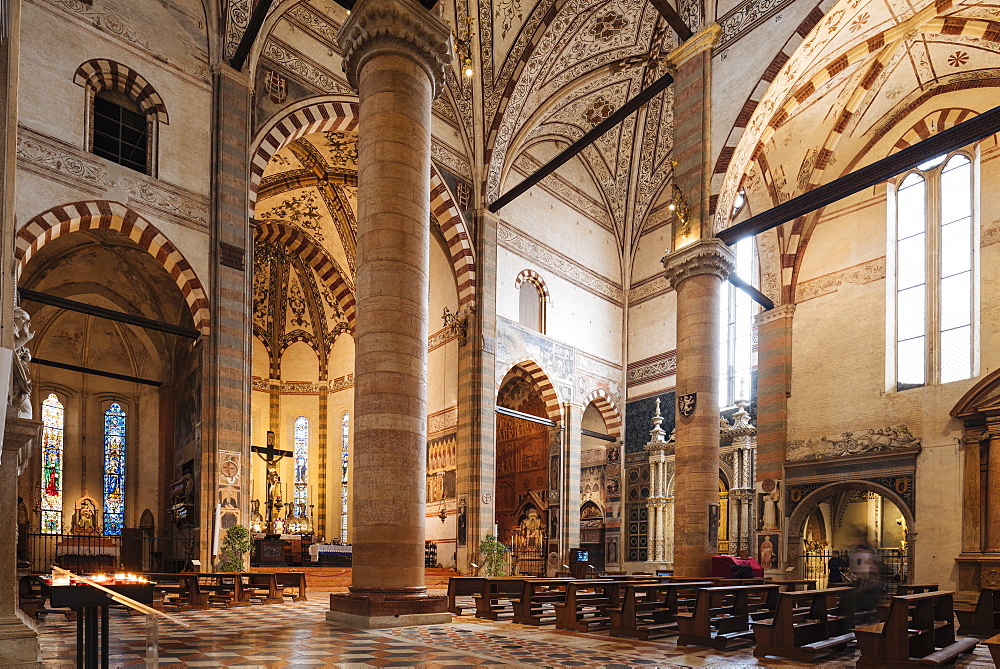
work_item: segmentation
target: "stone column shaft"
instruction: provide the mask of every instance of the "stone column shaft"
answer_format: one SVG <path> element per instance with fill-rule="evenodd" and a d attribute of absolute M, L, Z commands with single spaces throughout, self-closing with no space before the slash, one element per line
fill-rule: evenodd
<path fill-rule="evenodd" d="M 331 596 L 330 618 L 372 628 L 447 620 L 444 598 L 427 598 L 424 583 L 424 526 L 425 522 L 427 339 L 428 328 L 431 104 L 450 53 L 450 29 L 437 17 L 412 0 L 360 0 L 339 33 L 348 78 L 359 91 L 358 156 L 359 166 L 355 344 L 354 543 L 351 596 Z"/>
<path fill-rule="evenodd" d="M 986 517 L 985 550 L 989 552 L 1000 552 L 1000 434 L 989 434 L 989 444 L 986 501 Z"/>
<path fill-rule="evenodd" d="M 580 510 L 581 436 L 583 406 L 570 402 L 563 402 L 564 429 L 562 435 L 563 440 L 562 457 L 561 532 L 559 549 L 561 564 L 568 563 L 569 549 L 580 546 Z"/>
<path fill-rule="evenodd" d="M 679 403 L 675 421 L 674 550 L 674 571 L 679 576 L 708 576 L 711 568 L 711 557 L 717 549 L 717 537 L 709 529 L 709 505 L 719 505 L 719 382 L 720 308 L 723 282 L 734 266 L 734 254 L 718 239 L 696 241 L 664 258 L 665 274 L 677 294 L 677 365 L 676 390 Z M 694 395 L 694 407 L 687 417 L 682 410 L 685 397 Z"/>
<path fill-rule="evenodd" d="M 981 551 L 983 547 L 982 542 L 982 523 L 983 513 L 981 489 L 981 442 L 977 439 L 966 439 L 965 444 L 963 507 L 963 534 L 962 549 L 964 553 Z"/>

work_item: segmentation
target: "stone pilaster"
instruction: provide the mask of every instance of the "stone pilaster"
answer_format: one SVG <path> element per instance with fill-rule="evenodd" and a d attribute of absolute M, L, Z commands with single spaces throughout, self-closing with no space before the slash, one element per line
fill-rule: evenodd
<path fill-rule="evenodd" d="M 237 494 L 240 509 L 236 522 L 246 522 L 249 504 L 247 497 L 250 467 L 251 313 L 250 258 L 252 239 L 248 217 L 248 192 L 247 187 L 250 101 L 249 76 L 222 64 L 214 71 L 214 134 L 211 238 L 211 331 L 202 357 L 203 419 L 200 470 L 200 531 L 202 564 L 208 564 L 215 505 L 219 498 L 218 451 L 240 452 L 242 473 Z"/>
<path fill-rule="evenodd" d="M 17 525 L 17 478 L 30 461 L 33 446 L 41 431 L 41 421 L 7 416 L 0 462 L 0 667 L 40 667 L 41 653 L 34 625 L 18 609 L 18 585 L 16 565 Z"/>
<path fill-rule="evenodd" d="M 785 459 L 785 443 L 787 439 L 787 401 L 791 388 L 792 350 L 792 328 L 795 305 L 789 303 L 761 313 L 755 316 L 758 330 L 757 422 L 756 443 L 757 448 L 756 475 L 757 480 L 771 479 L 778 480 L 782 475 L 782 465 Z"/>
<path fill-rule="evenodd" d="M 584 407 L 572 402 L 564 402 L 562 406 L 565 430 L 562 430 L 561 485 L 562 490 L 561 494 L 559 550 L 561 564 L 568 563 L 570 549 L 580 547 L 580 508 L 581 492 L 580 488 L 582 436 L 581 432 Z"/>
<path fill-rule="evenodd" d="M 716 238 L 694 242 L 663 258 L 665 276 L 677 294 L 677 365 L 676 388 L 678 407 L 675 420 L 674 569 L 677 576 L 708 576 L 711 568 L 711 557 L 717 549 L 717 534 L 709 531 L 710 506 L 719 505 L 719 369 L 722 285 L 734 267 L 734 255 L 728 247 Z"/>
<path fill-rule="evenodd" d="M 493 531 L 495 514 L 495 415 L 496 399 L 495 376 L 497 241 L 498 217 L 486 210 L 481 210 L 476 213 L 475 238 L 477 278 L 476 293 L 476 311 L 468 316 L 467 342 L 459 350 L 458 428 L 457 479 L 459 526 L 457 551 L 459 572 L 468 573 L 474 570 L 470 563 L 481 564 L 478 545 L 485 536 Z"/>
<path fill-rule="evenodd" d="M 351 593 L 331 596 L 330 620 L 365 627 L 388 627 L 449 621 L 444 597 L 427 597 L 424 579 L 425 486 L 427 418 L 427 336 L 428 330 L 431 102 L 443 83 L 444 67 L 451 57 L 450 30 L 442 20 L 413 0 L 359 0 L 338 34 L 348 79 L 359 91 L 358 155 L 359 171 L 356 291 L 355 425 L 353 507 L 354 546 Z"/>

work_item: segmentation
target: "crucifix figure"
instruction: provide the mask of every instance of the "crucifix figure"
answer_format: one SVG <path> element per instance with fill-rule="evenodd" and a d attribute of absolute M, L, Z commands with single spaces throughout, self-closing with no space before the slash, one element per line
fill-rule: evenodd
<path fill-rule="evenodd" d="M 258 454 L 266 464 L 266 498 L 265 503 L 267 512 L 266 527 L 268 533 L 278 533 L 275 523 L 275 510 L 279 513 L 284 504 L 281 497 L 280 478 L 277 469 L 277 463 L 284 457 L 292 457 L 293 453 L 289 451 L 276 449 L 274 445 L 275 436 L 273 431 L 267 431 L 267 447 L 252 446 L 252 451 Z"/>

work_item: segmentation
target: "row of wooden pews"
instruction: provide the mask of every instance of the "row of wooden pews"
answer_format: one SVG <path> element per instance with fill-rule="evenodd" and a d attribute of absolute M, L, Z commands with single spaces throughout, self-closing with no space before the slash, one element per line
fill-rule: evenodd
<path fill-rule="evenodd" d="M 208 609 L 214 606 L 229 608 L 283 602 L 286 597 L 294 601 L 305 601 L 307 597 L 305 573 L 300 572 L 268 573 L 247 573 L 223 572 L 219 573 L 149 573 L 143 575 L 154 583 L 154 606 L 166 610 L 179 611 Z"/>
<path fill-rule="evenodd" d="M 629 578 L 595 579 L 507 577 L 453 577 L 448 585 L 449 610 L 458 616 L 473 608 L 477 617 L 538 626 L 554 624 L 557 628 L 585 632 L 608 630 L 611 635 L 645 640 L 676 634 L 678 644 L 726 650 L 741 644 L 755 644 L 755 657 L 778 657 L 809 662 L 826 653 L 841 650 L 856 640 L 861 651 L 858 667 L 912 666 L 948 664 L 977 645 L 976 639 L 956 639 L 952 592 L 938 592 L 936 584 L 918 584 L 901 587 L 903 594 L 894 596 L 882 615 L 884 621 L 874 625 L 855 626 L 854 589 L 847 586 L 818 589 L 809 581 L 766 582 L 762 579 L 680 579 L 667 576 L 634 575 Z M 1000 631 L 1000 589 L 984 589 L 976 607 L 958 615 L 964 631 L 974 631 L 983 636 Z M 996 660 L 1000 660 L 1000 634 L 985 642 Z M 809 589 L 796 590 L 802 584 Z"/>

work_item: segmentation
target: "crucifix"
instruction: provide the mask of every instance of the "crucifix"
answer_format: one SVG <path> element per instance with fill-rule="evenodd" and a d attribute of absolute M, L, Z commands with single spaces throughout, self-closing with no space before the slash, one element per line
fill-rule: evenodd
<path fill-rule="evenodd" d="M 267 532 L 272 534 L 281 533 L 275 531 L 275 509 L 279 513 L 284 504 L 281 497 L 280 478 L 277 469 L 277 464 L 281 458 L 294 456 L 292 452 L 275 448 L 275 435 L 274 431 L 267 431 L 267 447 L 252 446 L 252 450 L 266 463 L 266 499 L 265 504 L 267 511 L 266 526 Z"/>

